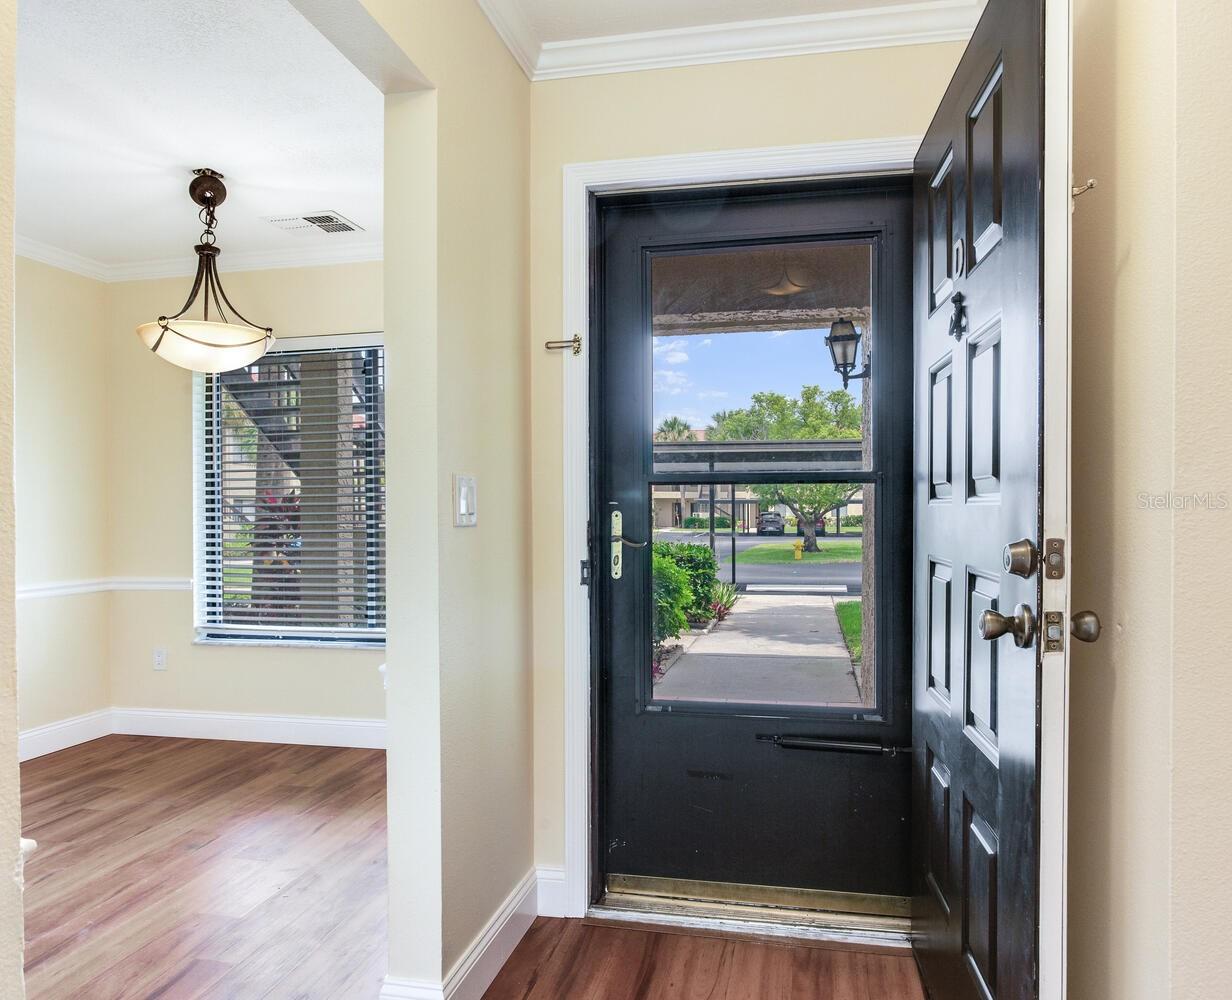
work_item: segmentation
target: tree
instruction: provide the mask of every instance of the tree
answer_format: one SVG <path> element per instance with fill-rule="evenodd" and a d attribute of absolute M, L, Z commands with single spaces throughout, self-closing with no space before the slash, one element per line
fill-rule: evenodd
<path fill-rule="evenodd" d="M 803 386 L 798 399 L 774 392 L 756 393 L 748 408 L 722 411 L 713 415 L 711 428 L 707 429 L 707 440 L 721 441 L 742 440 L 762 440 L 767 441 L 857 439 L 861 437 L 862 408 L 846 390 L 823 391 L 817 386 Z M 805 540 L 805 551 L 817 552 L 816 524 L 828 513 L 847 504 L 861 489 L 860 484 L 771 484 L 752 487 L 762 507 L 784 505 L 795 515 Z"/>
<path fill-rule="evenodd" d="M 712 427 L 707 430 L 707 440 L 729 441 L 734 440 L 825 440 L 859 438 L 861 434 L 861 407 L 847 390 L 822 391 L 819 386 L 803 386 L 798 400 L 775 392 L 754 393 L 750 406 L 744 409 L 720 411 L 712 416 Z"/>
<path fill-rule="evenodd" d="M 847 505 L 862 488 L 859 484 L 814 483 L 810 484 L 779 484 L 759 485 L 751 487 L 762 507 L 785 505 L 793 512 L 804 535 L 805 551 L 818 552 L 816 525 L 828 513 Z"/>
<path fill-rule="evenodd" d="M 655 440 L 662 442 L 686 442 L 695 441 L 696 437 L 688 422 L 677 416 L 670 416 L 663 420 L 655 433 Z"/>

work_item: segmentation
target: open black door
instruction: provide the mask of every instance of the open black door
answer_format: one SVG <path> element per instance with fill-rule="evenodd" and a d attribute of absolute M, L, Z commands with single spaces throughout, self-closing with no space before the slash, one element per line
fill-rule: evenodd
<path fill-rule="evenodd" d="M 1044 146 L 1044 0 L 990 0 L 917 157 L 915 168 L 915 324 L 916 392 L 913 743 L 916 874 L 914 909 L 915 950 L 927 986 L 936 1000 L 1023 1000 L 1039 995 L 1040 859 L 1041 552 L 1043 548 Z"/>

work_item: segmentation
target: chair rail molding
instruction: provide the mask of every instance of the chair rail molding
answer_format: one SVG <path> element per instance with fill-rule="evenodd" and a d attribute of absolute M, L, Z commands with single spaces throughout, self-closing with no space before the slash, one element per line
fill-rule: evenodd
<path fill-rule="evenodd" d="M 875 6 L 823 13 L 750 20 L 554 41 L 542 40 L 516 0 L 477 0 L 485 14 L 529 79 L 535 81 L 725 62 L 953 41 L 969 40 L 984 7 L 986 0 L 909 0 L 889 6 Z"/>
<path fill-rule="evenodd" d="M 581 562 L 587 559 L 587 523 L 589 515 L 589 419 L 588 376 L 590 363 L 589 202 L 593 194 L 658 187 L 910 172 L 921 140 L 918 135 L 816 144 L 699 153 L 570 164 L 563 167 L 563 332 L 583 335 L 582 358 L 568 358 L 564 367 L 563 457 L 564 625 L 565 744 L 564 751 L 565 858 L 561 881 L 544 878 L 542 900 L 551 902 L 554 916 L 584 917 L 590 902 L 590 751 L 591 679 L 589 594 L 585 587 L 572 585 Z"/>
<path fill-rule="evenodd" d="M 17 586 L 15 595 L 17 600 L 48 598 L 85 594 L 126 591 L 192 591 L 192 582 L 191 578 L 137 577 L 109 577 L 41 583 Z"/>

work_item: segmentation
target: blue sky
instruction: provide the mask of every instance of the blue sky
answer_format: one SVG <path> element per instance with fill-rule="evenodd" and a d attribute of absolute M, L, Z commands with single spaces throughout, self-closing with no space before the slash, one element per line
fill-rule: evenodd
<path fill-rule="evenodd" d="M 748 405 L 754 392 L 775 391 L 795 398 L 803 385 L 819 385 L 825 390 L 841 388 L 841 380 L 834 370 L 825 341 L 826 329 L 779 332 L 733 333 L 663 337 L 654 337 L 654 419 L 656 427 L 666 417 L 677 416 L 687 420 L 692 428 L 705 428 L 714 412 L 725 409 L 739 409 Z M 861 385 L 853 383 L 850 390 L 858 397 Z"/>

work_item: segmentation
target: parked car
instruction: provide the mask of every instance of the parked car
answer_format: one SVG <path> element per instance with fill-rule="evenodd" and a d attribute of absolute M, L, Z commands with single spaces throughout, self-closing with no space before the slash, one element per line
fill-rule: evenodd
<path fill-rule="evenodd" d="M 757 521 L 757 534 L 762 535 L 770 534 L 785 535 L 785 522 L 782 514 L 775 511 L 767 511 L 759 514 Z"/>

